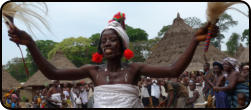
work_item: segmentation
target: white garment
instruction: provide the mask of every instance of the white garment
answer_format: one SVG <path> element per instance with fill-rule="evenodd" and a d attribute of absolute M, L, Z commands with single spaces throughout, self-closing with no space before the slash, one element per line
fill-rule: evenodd
<path fill-rule="evenodd" d="M 197 100 L 198 103 L 204 103 L 205 101 L 204 97 L 203 96 L 203 87 L 201 86 L 196 86 L 197 90 L 198 91 L 200 96 L 199 97 Z"/>
<path fill-rule="evenodd" d="M 63 90 L 63 93 L 65 96 L 64 100 L 67 100 L 67 96 L 69 96 L 69 92 L 65 90 L 64 92 Z"/>
<path fill-rule="evenodd" d="M 74 100 L 77 96 L 73 91 L 74 91 L 72 87 L 70 94 L 71 92 L 71 101 L 74 109 L 75 108 L 77 107 L 77 106 Z"/>
<path fill-rule="evenodd" d="M 161 88 L 161 95 L 165 97 L 167 97 L 167 93 L 164 87 L 165 86 L 160 86 Z"/>
<path fill-rule="evenodd" d="M 159 99 L 160 95 L 160 88 L 157 84 L 153 83 L 151 86 L 151 96 L 153 96 Z"/>
<path fill-rule="evenodd" d="M 51 95 L 51 99 L 59 102 L 59 103 L 52 102 L 53 104 L 58 105 L 62 105 L 61 102 L 62 102 L 61 98 L 61 94 L 59 93 L 55 93 Z"/>
<path fill-rule="evenodd" d="M 91 87 L 88 92 L 88 101 L 92 96 L 93 98 L 93 91 Z"/>
<path fill-rule="evenodd" d="M 147 89 L 145 86 L 142 86 L 141 89 L 141 96 L 142 98 L 149 97 L 150 97 Z"/>
<path fill-rule="evenodd" d="M 80 93 L 80 96 L 82 100 L 82 103 L 85 104 L 88 102 L 88 94 L 85 89 L 84 91 Z"/>
<path fill-rule="evenodd" d="M 139 90 L 138 86 L 127 84 L 114 84 L 110 85 L 104 85 L 96 86 L 94 89 L 94 103 L 93 107 L 96 108 L 143 108 L 143 105 L 140 99 L 139 98 Z"/>
<path fill-rule="evenodd" d="M 75 98 L 76 104 L 81 104 L 81 100 L 80 97 L 77 97 Z"/>
<path fill-rule="evenodd" d="M 201 93 L 202 93 L 202 88 L 198 88 L 200 89 L 196 89 L 193 91 L 190 90 L 189 93 L 189 97 L 192 98 L 193 97 L 193 93 L 196 91 L 200 92 L 199 93 L 199 96 L 193 104 L 205 103 L 203 102 L 205 101 L 204 98 Z"/>

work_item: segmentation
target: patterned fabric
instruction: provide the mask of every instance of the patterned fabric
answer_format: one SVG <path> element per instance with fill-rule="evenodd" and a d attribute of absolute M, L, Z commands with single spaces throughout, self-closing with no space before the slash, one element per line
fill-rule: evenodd
<path fill-rule="evenodd" d="M 226 58 L 222 61 L 230 63 L 234 68 L 236 71 L 239 71 L 238 62 L 235 58 L 228 57 Z"/>
<path fill-rule="evenodd" d="M 5 105 L 8 107 L 11 107 L 11 100 L 10 99 L 6 99 Z"/>
<path fill-rule="evenodd" d="M 238 106 L 238 100 L 237 95 L 240 93 L 244 93 L 246 97 L 245 105 L 246 104 L 248 104 L 249 100 L 249 80 L 247 81 L 242 83 L 238 83 L 235 88 L 235 89 L 231 91 L 227 91 L 227 99 L 232 109 L 233 108 L 237 108 Z M 229 81 L 227 80 L 225 84 L 227 85 L 225 86 L 229 85 Z"/>
<path fill-rule="evenodd" d="M 205 82 L 204 89 L 203 87 L 203 92 L 205 96 L 206 100 L 209 94 L 212 96 L 213 96 L 214 92 L 213 91 L 213 87 L 212 89 L 208 82 Z M 212 82 L 213 82 L 215 77 L 214 76 L 212 70 L 211 70 L 207 72 L 206 77 Z"/>
<path fill-rule="evenodd" d="M 209 47 L 211 37 L 212 33 L 210 32 L 208 32 L 208 35 L 205 42 L 207 43 L 205 43 L 205 47 L 204 51 L 207 52 Z"/>

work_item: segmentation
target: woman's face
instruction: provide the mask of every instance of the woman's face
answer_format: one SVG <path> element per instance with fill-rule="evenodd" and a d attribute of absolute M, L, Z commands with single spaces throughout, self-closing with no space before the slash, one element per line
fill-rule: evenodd
<path fill-rule="evenodd" d="M 232 65 L 228 62 L 224 61 L 223 64 L 224 71 L 230 71 L 232 69 Z"/>
<path fill-rule="evenodd" d="M 102 35 L 101 42 L 101 47 L 103 54 L 106 59 L 109 59 L 114 58 L 119 56 L 120 58 L 122 54 L 121 48 L 122 50 L 121 46 L 121 42 L 118 35 L 115 30 L 111 30 L 111 29 L 109 30 L 105 30 Z"/>
<path fill-rule="evenodd" d="M 213 70 L 215 74 L 222 72 L 221 71 L 220 67 L 216 65 L 214 67 L 213 65 Z"/>

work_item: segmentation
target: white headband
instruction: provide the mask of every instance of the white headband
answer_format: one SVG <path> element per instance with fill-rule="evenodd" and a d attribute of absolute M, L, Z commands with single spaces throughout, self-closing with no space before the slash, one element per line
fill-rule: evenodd
<path fill-rule="evenodd" d="M 120 23 L 116 21 L 111 21 L 113 22 L 110 22 L 106 28 L 102 31 L 101 36 L 103 32 L 108 29 L 113 29 L 118 33 L 121 38 L 122 38 L 124 47 L 127 48 L 129 47 L 129 38 L 126 32 L 122 27 Z"/>

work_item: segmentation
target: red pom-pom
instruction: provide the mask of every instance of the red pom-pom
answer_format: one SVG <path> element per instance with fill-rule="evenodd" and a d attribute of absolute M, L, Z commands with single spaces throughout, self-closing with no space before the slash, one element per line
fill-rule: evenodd
<path fill-rule="evenodd" d="M 126 49 L 124 52 L 124 56 L 127 60 L 131 59 L 134 55 L 134 54 L 130 49 Z"/>
<path fill-rule="evenodd" d="M 113 18 L 114 19 L 119 20 L 123 20 L 123 22 L 126 18 L 125 17 L 125 13 L 123 13 L 119 12 L 115 14 Z"/>
<path fill-rule="evenodd" d="M 103 56 L 97 52 L 93 54 L 92 57 L 92 61 L 96 63 L 101 63 L 102 61 Z"/>

